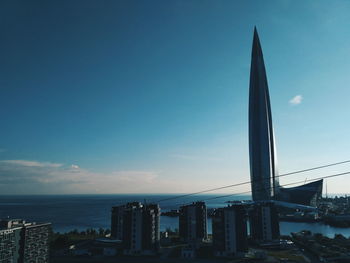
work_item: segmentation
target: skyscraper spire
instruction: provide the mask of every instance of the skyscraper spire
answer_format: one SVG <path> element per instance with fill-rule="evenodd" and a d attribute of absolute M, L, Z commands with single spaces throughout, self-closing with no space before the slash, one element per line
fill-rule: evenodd
<path fill-rule="evenodd" d="M 278 178 L 277 162 L 274 138 L 269 92 L 262 50 L 257 30 L 255 27 L 254 32 L 252 48 L 250 77 L 249 100 L 249 146 L 250 168 L 251 179 L 252 197 L 254 201 L 274 199 L 280 201 L 306 205 L 316 206 L 322 196 L 323 179 L 296 187 L 288 188 L 284 188 L 279 185 Z"/>
<path fill-rule="evenodd" d="M 263 56 L 260 42 L 258 34 L 257 29 L 258 28 L 254 27 L 253 43 L 252 50 L 252 59 L 254 55 L 254 57 L 256 57 L 261 56 L 263 61 Z"/>
<path fill-rule="evenodd" d="M 250 78 L 249 103 L 249 144 L 250 166 L 252 194 L 253 200 L 267 200 L 271 199 L 275 196 L 278 189 L 277 170 L 277 163 L 272 122 L 271 110 L 268 86 L 262 50 L 257 30 L 255 26 L 253 39 Z"/>

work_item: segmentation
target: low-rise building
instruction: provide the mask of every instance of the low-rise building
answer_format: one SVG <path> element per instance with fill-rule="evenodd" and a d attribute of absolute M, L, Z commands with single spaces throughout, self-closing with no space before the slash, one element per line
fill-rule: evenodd
<path fill-rule="evenodd" d="M 185 259 L 192 259 L 196 258 L 196 249 L 195 249 L 191 247 L 185 247 L 181 249 L 181 257 Z"/>

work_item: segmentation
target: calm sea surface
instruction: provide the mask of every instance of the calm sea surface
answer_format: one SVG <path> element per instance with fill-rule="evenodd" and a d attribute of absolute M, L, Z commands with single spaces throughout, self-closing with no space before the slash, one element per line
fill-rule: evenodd
<path fill-rule="evenodd" d="M 33 221 L 38 222 L 51 222 L 55 232 L 66 232 L 74 229 L 83 230 L 90 228 L 110 228 L 110 211 L 112 206 L 126 203 L 131 201 L 154 202 L 171 197 L 176 195 L 63 195 L 49 195 L 45 196 L 0 196 L 0 218 L 10 217 L 11 218 L 22 218 L 29 222 Z M 308 223 L 280 222 L 281 234 L 288 234 L 303 230 L 308 230 L 326 235 L 332 237 L 339 233 L 350 238 L 350 228 L 340 228 L 332 227 L 319 223 Z M 173 209 L 177 209 L 180 205 L 195 201 L 202 200 L 214 197 L 214 195 L 198 195 L 185 198 L 163 201 L 159 203 L 162 211 L 167 211 Z M 178 219 L 162 216 L 160 220 L 161 222 L 161 230 L 178 228 Z M 205 201 L 209 208 L 226 206 L 225 201 L 232 200 L 232 198 L 223 198 Z M 234 200 L 248 200 L 249 196 L 236 196 Z M 208 226 L 209 233 L 211 233 L 211 222 L 209 219 Z"/>

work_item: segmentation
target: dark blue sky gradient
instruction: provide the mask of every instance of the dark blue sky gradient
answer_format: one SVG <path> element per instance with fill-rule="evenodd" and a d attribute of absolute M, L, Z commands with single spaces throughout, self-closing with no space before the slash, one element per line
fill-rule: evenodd
<path fill-rule="evenodd" d="M 249 68 L 253 27 L 257 24 L 263 48 L 269 83 L 278 154 L 283 172 L 350 157 L 344 139 L 350 130 L 349 124 L 343 120 L 348 114 L 349 81 L 348 72 L 350 57 L 349 49 L 348 2 L 306 1 L 136 1 L 63 1 L 3 1 L 0 5 L 0 87 L 1 91 L 0 102 L 0 160 L 27 160 L 68 165 L 78 165 L 91 172 L 108 174 L 117 171 L 151 171 L 169 183 L 188 178 L 201 179 L 203 187 L 218 183 L 229 183 L 249 179 L 247 133 Z M 292 106 L 287 102 L 298 94 L 305 98 L 300 105 Z M 177 187 L 175 191 L 191 190 L 182 185 Z M 328 154 L 322 154 L 322 149 L 328 149 Z"/>

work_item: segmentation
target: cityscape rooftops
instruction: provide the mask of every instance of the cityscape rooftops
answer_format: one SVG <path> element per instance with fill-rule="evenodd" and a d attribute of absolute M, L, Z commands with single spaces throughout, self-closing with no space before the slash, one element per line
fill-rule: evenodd
<path fill-rule="evenodd" d="M 49 225 L 52 223 L 46 223 L 28 222 L 24 221 L 26 220 L 20 219 L 11 219 L 7 218 L 5 219 L 0 219 L 0 230 L 17 228 L 18 227 L 29 227 L 43 225 Z"/>

